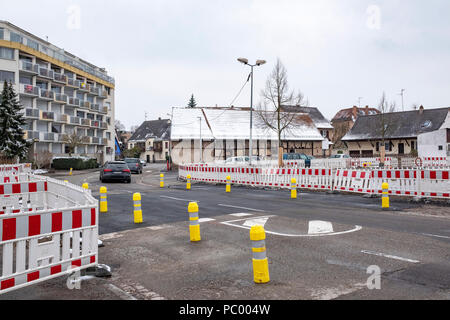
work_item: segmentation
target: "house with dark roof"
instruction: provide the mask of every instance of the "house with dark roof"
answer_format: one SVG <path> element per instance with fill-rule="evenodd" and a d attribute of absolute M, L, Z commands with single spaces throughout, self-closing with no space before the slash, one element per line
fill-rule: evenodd
<path fill-rule="evenodd" d="M 425 109 L 422 106 L 417 110 L 369 115 L 362 115 L 357 118 L 352 128 L 342 139 L 349 151 L 350 156 L 355 157 L 371 157 L 380 155 L 380 147 L 384 139 L 385 144 L 386 156 L 417 155 L 417 139 L 420 134 L 439 130 L 448 125 L 449 108 Z"/>
<path fill-rule="evenodd" d="M 142 151 L 141 152 L 140 159 L 144 160 L 147 162 L 165 162 L 167 157 L 169 156 L 170 148 L 170 141 L 171 123 L 170 119 L 162 119 L 160 118 L 157 120 L 144 121 L 136 130 L 128 140 L 127 144 L 129 150 L 135 147 L 139 147 Z"/>
<path fill-rule="evenodd" d="M 328 119 L 326 119 L 317 107 L 311 107 L 301 106 L 295 105 L 297 106 L 282 106 L 281 110 L 285 112 L 296 112 L 305 114 L 309 116 L 312 121 L 314 125 L 319 131 L 324 139 L 328 139 L 328 143 L 329 142 L 333 141 L 334 133 L 334 128 Z M 318 153 L 321 155 L 327 156 L 331 155 L 331 149 Z"/>
<path fill-rule="evenodd" d="M 379 109 L 367 107 L 361 108 L 354 106 L 351 108 L 340 109 L 332 119 L 331 123 L 334 129 L 334 132 L 332 141 L 334 144 L 333 148 L 335 152 L 340 150 L 347 153 L 348 151 L 345 145 L 341 140 L 350 130 L 353 126 L 357 118 L 361 116 L 368 115 L 375 115 L 380 113 Z"/>

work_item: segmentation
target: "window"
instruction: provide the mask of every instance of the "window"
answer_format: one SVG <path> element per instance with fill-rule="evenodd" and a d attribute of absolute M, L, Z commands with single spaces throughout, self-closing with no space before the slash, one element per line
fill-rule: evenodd
<path fill-rule="evenodd" d="M 15 76 L 14 72 L 5 71 L 1 71 L 0 69 L 0 82 L 3 83 L 5 81 L 13 83 L 15 83 Z"/>
<path fill-rule="evenodd" d="M 413 150 L 417 149 L 415 147 L 415 141 L 411 141 L 411 149 Z"/>
<path fill-rule="evenodd" d="M 2 28 L 0 28 L 0 39 L 3 40 L 4 40 L 4 29 Z"/>
<path fill-rule="evenodd" d="M 8 59 L 13 60 L 14 58 L 14 49 L 4 47 L 0 47 L 0 58 L 3 59 Z"/>
<path fill-rule="evenodd" d="M 14 42 L 23 43 L 23 40 L 22 36 L 16 33 L 12 32 L 10 32 L 10 41 Z"/>
<path fill-rule="evenodd" d="M 441 144 L 439 147 L 438 145 L 438 150 L 441 151 L 443 150 L 443 146 Z"/>
<path fill-rule="evenodd" d="M 38 51 L 39 47 L 38 43 L 32 40 L 28 39 L 27 40 L 27 46 Z"/>

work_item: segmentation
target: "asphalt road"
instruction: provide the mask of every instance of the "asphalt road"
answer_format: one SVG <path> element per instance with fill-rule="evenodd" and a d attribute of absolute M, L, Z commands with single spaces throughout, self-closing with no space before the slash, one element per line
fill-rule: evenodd
<path fill-rule="evenodd" d="M 97 286 L 88 285 L 86 289 L 73 295 L 76 299 L 110 299 L 113 291 L 117 298 L 134 297 L 140 299 L 280 299 L 450 299 L 450 206 L 430 206 L 391 199 L 391 211 L 381 211 L 381 199 L 353 195 L 333 194 L 318 192 L 299 192 L 297 200 L 292 200 L 288 190 L 266 190 L 232 186 L 232 193 L 224 193 L 224 186 L 194 184 L 191 191 L 184 190 L 184 182 L 177 181 L 177 172 L 165 173 L 165 188 L 159 188 L 159 175 L 163 165 L 147 165 L 143 175 L 132 175 L 132 184 L 100 183 L 97 172 L 58 178 L 78 184 L 88 182 L 94 196 L 98 197 L 99 186 L 104 185 L 108 188 L 108 212 L 99 216 L 99 232 L 106 246 L 99 249 L 100 261 L 113 267 L 113 278 Z M 252 282 L 249 254 L 248 230 L 253 223 L 263 223 L 267 232 L 267 244 L 271 276 L 270 284 L 256 287 Z M 187 231 L 187 206 L 190 201 L 198 202 L 201 221 L 202 239 L 201 244 L 189 246 Z M 51 286 L 55 293 L 64 290 L 61 280 L 55 280 L 49 283 L 18 290 L 0 297 L 19 299 L 27 298 L 53 299 L 51 292 L 42 290 L 42 286 Z M 372 265 L 379 266 L 382 275 L 381 290 L 369 290 L 366 285 L 368 277 L 367 268 Z M 143 224 L 133 224 L 133 192 L 140 192 L 142 196 Z M 325 234 L 310 232 L 318 227 L 332 228 Z M 440 217 L 432 216 L 433 211 L 444 213 Z M 111 290 L 110 284 L 118 290 Z M 109 294 L 102 295 L 102 289 Z"/>

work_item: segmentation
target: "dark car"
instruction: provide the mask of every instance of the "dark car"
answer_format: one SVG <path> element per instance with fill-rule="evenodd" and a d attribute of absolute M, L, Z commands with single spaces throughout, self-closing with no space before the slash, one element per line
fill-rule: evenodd
<path fill-rule="evenodd" d="M 136 158 L 125 158 L 124 160 L 131 172 L 134 172 L 140 174 L 142 173 L 143 169 L 142 162 L 141 164 L 140 159 Z"/>
<path fill-rule="evenodd" d="M 131 183 L 131 173 L 129 168 L 125 162 L 121 161 L 113 161 L 111 162 L 106 162 L 100 171 L 100 178 L 101 182 L 110 181 L 123 181 L 127 183 Z"/>

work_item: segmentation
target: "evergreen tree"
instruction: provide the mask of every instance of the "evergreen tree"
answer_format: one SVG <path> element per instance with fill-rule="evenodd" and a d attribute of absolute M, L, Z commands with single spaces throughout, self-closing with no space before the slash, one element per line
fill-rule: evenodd
<path fill-rule="evenodd" d="M 195 100 L 193 94 L 192 94 L 190 99 L 188 105 L 189 108 L 193 108 L 197 106 L 195 105 L 197 105 Z"/>
<path fill-rule="evenodd" d="M 24 133 L 21 127 L 26 124 L 25 118 L 21 112 L 22 107 L 18 101 L 17 96 L 13 88 L 12 84 L 5 81 L 0 98 L 0 153 L 4 156 L 11 159 L 22 158 L 26 157 L 30 145 L 24 138 Z"/>

